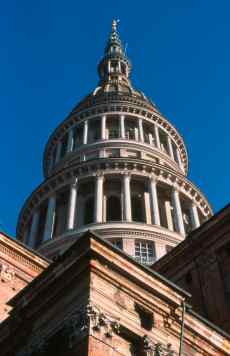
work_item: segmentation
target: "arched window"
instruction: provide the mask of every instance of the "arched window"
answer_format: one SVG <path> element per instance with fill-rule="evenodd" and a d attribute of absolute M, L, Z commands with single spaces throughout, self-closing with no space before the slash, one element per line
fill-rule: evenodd
<path fill-rule="evenodd" d="M 94 197 L 90 197 L 85 200 L 84 214 L 84 222 L 85 226 L 87 224 L 93 223 L 94 213 Z"/>
<path fill-rule="evenodd" d="M 121 201 L 119 197 L 115 196 L 109 196 L 107 199 L 106 209 L 106 213 L 107 221 L 120 221 L 122 220 L 121 215 Z"/>
<path fill-rule="evenodd" d="M 146 217 L 144 203 L 144 198 L 142 194 L 135 194 L 137 195 L 133 195 L 131 199 L 132 205 L 132 219 L 133 221 L 142 222 L 146 222 Z"/>

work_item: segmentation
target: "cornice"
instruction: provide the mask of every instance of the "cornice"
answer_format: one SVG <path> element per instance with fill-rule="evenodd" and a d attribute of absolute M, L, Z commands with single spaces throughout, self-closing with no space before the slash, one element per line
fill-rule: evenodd
<path fill-rule="evenodd" d="M 8 237 L 4 236 L 0 233 L 0 254 L 5 257 L 3 258 L 6 259 L 8 257 L 23 267 L 24 267 L 36 273 L 37 274 L 42 272 L 49 264 L 46 260 L 39 257 L 31 251 L 21 245 L 17 240 L 13 240 Z"/>
<path fill-rule="evenodd" d="M 184 173 L 176 162 L 170 158 L 170 156 L 157 148 L 145 143 L 134 141 L 136 140 L 116 139 L 110 140 L 99 140 L 93 143 L 85 145 L 81 145 L 77 151 L 71 152 L 66 155 L 59 163 L 57 163 L 49 176 L 56 173 L 60 170 L 69 166 L 73 164 L 76 159 L 83 154 L 87 154 L 93 150 L 95 151 L 99 151 L 103 149 L 111 149 L 115 148 L 120 149 L 129 149 L 133 150 L 134 149 L 141 153 L 143 152 L 146 154 L 154 155 L 153 159 L 149 159 L 147 160 L 154 163 L 154 158 L 161 160 L 170 165 L 172 169 L 179 172 L 179 173 L 184 175 Z M 146 159 L 139 158 L 144 161 Z M 121 157 L 122 158 L 129 158 L 127 157 Z M 164 166 L 163 162 L 161 166 Z M 107 159 L 112 158 L 108 157 Z M 81 161 L 82 163 L 85 161 Z"/>

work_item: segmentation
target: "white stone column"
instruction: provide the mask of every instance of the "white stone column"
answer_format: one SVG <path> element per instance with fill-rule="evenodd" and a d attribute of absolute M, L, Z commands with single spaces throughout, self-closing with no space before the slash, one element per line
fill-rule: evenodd
<path fill-rule="evenodd" d="M 55 216 L 56 200 L 56 196 L 54 195 L 49 198 L 49 199 L 47 211 L 46 218 L 45 227 L 44 232 L 43 241 L 47 241 L 51 239 L 52 239 L 53 235 L 54 226 Z"/>
<path fill-rule="evenodd" d="M 152 220 L 152 224 L 156 225 L 160 225 L 160 217 L 158 201 L 157 190 L 157 183 L 155 179 L 156 178 L 151 177 L 149 180 L 149 189 L 151 205 Z"/>
<path fill-rule="evenodd" d="M 182 171 L 184 171 L 184 169 L 181 158 L 180 153 L 177 147 L 176 152 L 176 159 L 178 163 L 180 168 L 181 168 Z"/>
<path fill-rule="evenodd" d="M 139 132 L 138 128 L 134 128 L 134 133 L 135 141 L 139 141 Z"/>
<path fill-rule="evenodd" d="M 61 156 L 62 143 L 60 140 L 57 144 L 57 148 L 56 152 L 55 163 L 56 165 L 59 161 Z"/>
<path fill-rule="evenodd" d="M 130 183 L 131 177 L 129 174 L 128 174 L 124 174 L 123 179 L 123 188 L 124 214 L 124 220 L 127 221 L 132 221 L 131 201 Z"/>
<path fill-rule="evenodd" d="M 85 120 L 84 122 L 83 137 L 83 144 L 87 144 L 88 140 L 88 120 Z"/>
<path fill-rule="evenodd" d="M 190 213 L 192 225 L 192 229 L 195 229 L 199 227 L 200 226 L 200 222 L 199 217 L 198 210 L 197 206 L 193 203 L 192 204 L 190 207 Z"/>
<path fill-rule="evenodd" d="M 67 152 L 72 152 L 73 148 L 74 132 L 73 128 L 72 130 L 71 128 L 68 132 L 68 137 L 67 148 Z"/>
<path fill-rule="evenodd" d="M 172 214 L 172 209 L 171 202 L 169 201 L 165 201 L 165 209 L 166 215 L 167 225 L 169 230 L 174 231 L 174 228 Z"/>
<path fill-rule="evenodd" d="M 103 220 L 103 188 L 104 176 L 99 174 L 99 175 L 96 176 L 95 184 L 94 207 L 94 221 L 97 223 L 101 223 Z"/>
<path fill-rule="evenodd" d="M 120 137 L 123 139 L 125 139 L 125 117 L 124 115 L 120 115 Z"/>
<path fill-rule="evenodd" d="M 104 140 L 106 139 L 106 117 L 104 114 L 101 118 L 101 139 Z"/>
<path fill-rule="evenodd" d="M 150 132 L 148 135 L 149 139 L 149 144 L 152 145 L 153 145 L 153 136 Z"/>
<path fill-rule="evenodd" d="M 174 154 L 173 150 L 171 137 L 168 135 L 167 136 L 167 143 L 168 151 L 170 156 L 174 161 Z"/>
<path fill-rule="evenodd" d="M 36 239 L 38 230 L 39 218 L 40 214 L 39 211 L 35 211 L 33 215 L 32 221 L 28 238 L 28 243 L 29 247 L 34 248 L 36 243 Z"/>
<path fill-rule="evenodd" d="M 175 222 L 177 231 L 182 235 L 185 236 L 185 230 L 184 225 L 182 212 L 180 200 L 179 193 L 177 189 L 175 188 L 173 188 L 172 193 L 172 200 L 175 216 Z"/>
<path fill-rule="evenodd" d="M 155 137 L 156 147 L 159 149 L 161 149 L 160 139 L 158 126 L 155 124 L 154 127 Z"/>
<path fill-rule="evenodd" d="M 118 61 L 118 70 L 120 74 L 121 72 L 121 63 L 122 62 Z"/>
<path fill-rule="evenodd" d="M 76 208 L 77 200 L 77 181 L 70 185 L 70 192 L 69 203 L 68 214 L 67 229 L 72 230 L 70 229 L 74 229 L 75 225 Z"/>
<path fill-rule="evenodd" d="M 144 142 L 144 136 L 143 125 L 143 121 L 140 117 L 138 120 L 139 133 L 140 141 L 143 142 Z"/>

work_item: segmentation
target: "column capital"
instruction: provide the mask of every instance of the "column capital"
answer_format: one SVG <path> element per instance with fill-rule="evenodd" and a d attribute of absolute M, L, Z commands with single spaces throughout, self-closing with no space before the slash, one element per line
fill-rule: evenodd
<path fill-rule="evenodd" d="M 149 180 L 154 182 L 155 183 L 159 182 L 158 181 L 158 177 L 154 174 L 152 174 L 149 176 Z"/>
<path fill-rule="evenodd" d="M 95 177 L 99 179 L 100 177 L 101 179 L 104 178 L 104 173 L 102 171 L 98 171 L 95 173 Z"/>
<path fill-rule="evenodd" d="M 77 186 L 77 185 L 79 181 L 78 177 L 75 177 L 71 180 L 70 185 L 74 187 Z"/>
<path fill-rule="evenodd" d="M 132 175 L 131 172 L 123 172 L 122 175 L 126 178 L 132 179 L 131 178 Z"/>

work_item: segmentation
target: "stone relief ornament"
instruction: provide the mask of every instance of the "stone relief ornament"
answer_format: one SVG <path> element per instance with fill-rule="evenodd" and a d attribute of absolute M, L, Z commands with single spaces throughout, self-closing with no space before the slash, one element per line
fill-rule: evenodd
<path fill-rule="evenodd" d="M 1 263 L 0 266 L 0 272 L 1 280 L 5 282 L 11 282 L 13 281 L 15 277 L 15 273 L 13 269 L 8 266 L 8 265 Z"/>
<path fill-rule="evenodd" d="M 174 356 L 175 354 L 173 350 L 171 348 L 171 344 L 169 344 L 166 346 L 160 343 L 157 343 L 152 340 L 146 335 L 144 335 L 143 338 L 143 350 L 145 355 L 148 356 Z"/>
<path fill-rule="evenodd" d="M 111 338 L 115 334 L 119 333 L 120 326 L 118 322 L 112 319 L 100 311 L 100 309 L 90 303 L 87 306 L 77 311 L 67 320 L 65 328 L 65 334 L 67 335 L 68 339 L 69 348 L 72 348 L 75 343 L 78 339 L 84 335 L 89 335 L 94 333 L 99 332 L 103 333 L 106 337 Z"/>

